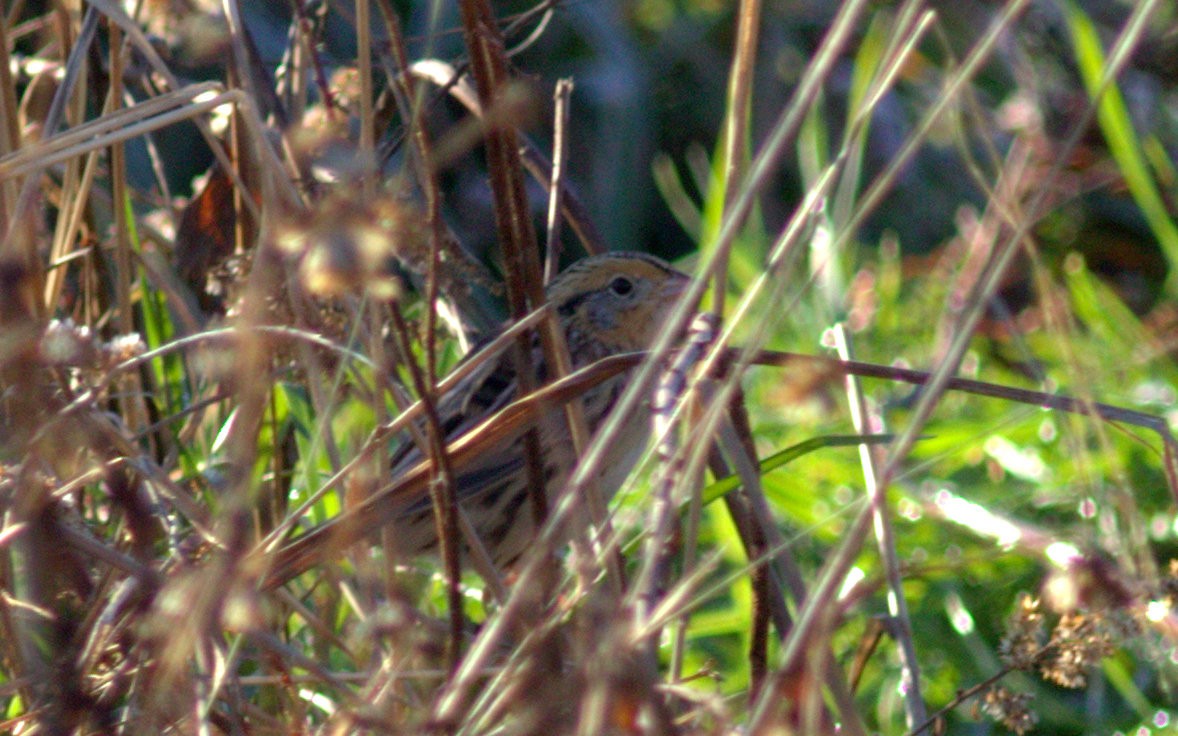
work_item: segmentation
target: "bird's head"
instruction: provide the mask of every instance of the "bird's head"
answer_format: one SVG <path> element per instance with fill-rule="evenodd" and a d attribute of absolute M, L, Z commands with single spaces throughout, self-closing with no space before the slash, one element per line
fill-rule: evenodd
<path fill-rule="evenodd" d="M 571 345 L 583 340 L 596 341 L 610 354 L 648 349 L 656 340 L 671 309 L 690 281 L 689 277 L 658 258 L 644 254 L 616 252 L 583 259 L 560 274 L 548 285 L 547 298 L 565 329 Z"/>

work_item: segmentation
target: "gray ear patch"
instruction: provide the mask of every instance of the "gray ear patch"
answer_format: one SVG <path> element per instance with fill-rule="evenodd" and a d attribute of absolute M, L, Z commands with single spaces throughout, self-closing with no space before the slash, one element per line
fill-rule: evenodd
<path fill-rule="evenodd" d="M 602 330 L 610 330 L 616 326 L 619 313 L 610 307 L 614 300 L 611 294 L 600 290 L 586 300 L 585 315 L 588 321 L 596 328 Z"/>

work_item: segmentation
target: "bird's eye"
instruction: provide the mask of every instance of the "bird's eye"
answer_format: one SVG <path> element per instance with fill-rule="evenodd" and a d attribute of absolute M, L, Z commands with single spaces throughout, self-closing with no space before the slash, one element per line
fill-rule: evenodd
<path fill-rule="evenodd" d="M 609 286 L 612 292 L 619 296 L 625 296 L 631 293 L 634 287 L 633 283 L 627 278 L 619 276 L 614 278 L 610 283 Z"/>

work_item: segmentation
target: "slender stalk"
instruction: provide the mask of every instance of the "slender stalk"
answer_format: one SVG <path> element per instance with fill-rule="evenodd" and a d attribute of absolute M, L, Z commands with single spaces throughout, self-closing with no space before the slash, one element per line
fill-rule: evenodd
<path fill-rule="evenodd" d="M 860 450 L 865 486 L 874 517 L 874 529 L 887 580 L 887 605 L 893 621 L 892 632 L 899 646 L 900 661 L 903 671 L 901 683 L 906 709 L 907 724 L 910 729 L 927 719 L 927 711 L 921 694 L 920 671 L 913 636 L 913 629 L 904 592 L 901 566 L 886 496 L 887 489 L 878 483 L 877 459 L 870 445 L 862 444 Z M 884 431 L 883 426 L 874 426 L 883 419 L 869 414 L 865 396 L 855 377 L 848 376 L 845 381 L 853 426 L 859 434 Z M 848 362 L 853 357 L 848 332 L 841 322 L 834 329 L 836 348 L 841 359 Z"/>

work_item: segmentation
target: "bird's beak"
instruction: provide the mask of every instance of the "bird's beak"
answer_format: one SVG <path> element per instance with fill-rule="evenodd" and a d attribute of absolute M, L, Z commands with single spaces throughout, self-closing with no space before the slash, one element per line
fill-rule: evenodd
<path fill-rule="evenodd" d="M 659 295 L 662 299 L 671 301 L 679 298 L 686 290 L 691 281 L 690 277 L 682 274 L 681 276 L 668 280 L 661 289 Z"/>

